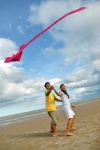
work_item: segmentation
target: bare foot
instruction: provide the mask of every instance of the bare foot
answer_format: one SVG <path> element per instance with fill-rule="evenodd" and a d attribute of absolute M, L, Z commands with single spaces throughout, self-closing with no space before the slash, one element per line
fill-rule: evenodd
<path fill-rule="evenodd" d="M 54 133 L 53 132 L 52 137 L 56 137 L 57 135 L 58 134 Z"/>
<path fill-rule="evenodd" d="M 67 136 L 72 136 L 73 135 L 72 132 L 67 132 Z"/>

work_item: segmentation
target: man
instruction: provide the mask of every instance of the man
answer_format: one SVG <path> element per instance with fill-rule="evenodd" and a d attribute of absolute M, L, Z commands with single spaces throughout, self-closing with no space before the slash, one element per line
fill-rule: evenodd
<path fill-rule="evenodd" d="M 51 119 L 51 127 L 50 128 L 52 136 L 56 136 L 56 132 L 57 122 L 58 119 L 56 115 L 56 106 L 55 101 L 63 102 L 62 101 L 62 100 L 57 99 L 55 95 L 56 91 L 53 86 L 51 86 L 49 82 L 46 82 L 44 86 L 45 86 L 46 90 L 45 92 L 46 100 L 46 111 L 47 111 L 49 116 Z"/>

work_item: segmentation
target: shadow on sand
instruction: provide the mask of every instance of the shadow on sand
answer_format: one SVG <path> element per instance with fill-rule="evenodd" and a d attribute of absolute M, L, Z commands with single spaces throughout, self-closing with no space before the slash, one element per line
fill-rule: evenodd
<path fill-rule="evenodd" d="M 14 135 L 11 136 L 11 138 L 40 138 L 51 137 L 50 133 L 48 132 L 36 132 L 34 133 L 26 133 Z"/>

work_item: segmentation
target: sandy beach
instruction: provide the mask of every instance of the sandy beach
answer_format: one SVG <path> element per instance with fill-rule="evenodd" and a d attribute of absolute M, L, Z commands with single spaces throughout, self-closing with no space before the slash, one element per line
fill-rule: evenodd
<path fill-rule="evenodd" d="M 50 120 L 47 114 L 41 114 L 36 116 L 32 116 L 28 119 L 23 121 L 14 123 L 9 125 L 3 126 L 0 127 L 0 150 L 68 150 L 100 150 L 100 98 L 92 100 L 86 101 L 78 104 L 77 103 L 75 108 L 73 108 L 76 114 L 76 123 L 75 127 L 76 129 L 77 130 L 73 131 L 73 136 L 66 136 L 66 116 L 63 110 L 59 110 L 57 113 L 59 118 L 59 123 L 57 131 L 57 137 L 51 137 L 50 133 L 49 132 Z"/>

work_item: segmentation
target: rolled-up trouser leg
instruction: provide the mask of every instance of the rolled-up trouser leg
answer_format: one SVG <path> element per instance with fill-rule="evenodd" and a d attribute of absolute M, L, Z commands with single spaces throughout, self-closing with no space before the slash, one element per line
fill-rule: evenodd
<path fill-rule="evenodd" d="M 58 119 L 55 112 L 53 111 L 49 111 L 48 114 L 50 116 L 51 120 L 51 124 L 50 131 L 51 133 L 55 133 L 56 132 L 56 128 L 58 121 Z"/>

